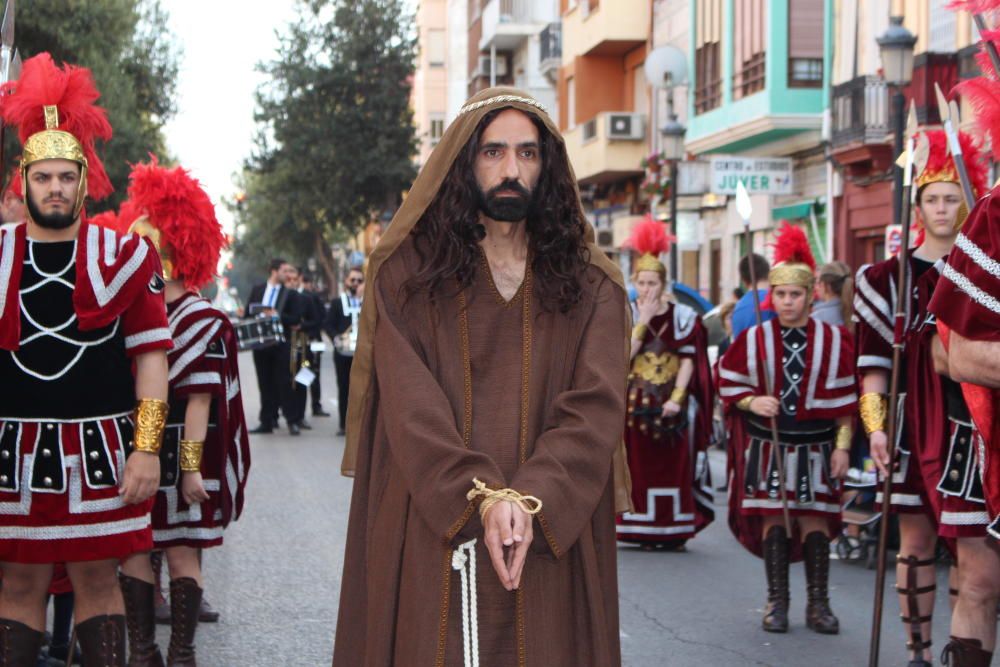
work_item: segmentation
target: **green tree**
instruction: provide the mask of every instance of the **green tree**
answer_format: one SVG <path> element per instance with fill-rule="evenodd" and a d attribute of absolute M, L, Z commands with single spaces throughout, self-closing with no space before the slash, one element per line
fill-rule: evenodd
<path fill-rule="evenodd" d="M 348 239 L 381 210 L 395 206 L 415 175 L 416 140 L 409 100 L 416 49 L 412 15 L 405 12 L 402 0 L 299 0 L 297 18 L 282 35 L 276 60 L 261 67 L 271 78 L 257 93 L 259 131 L 254 153 L 248 161 L 243 183 L 248 197 L 238 216 L 244 227 L 235 253 L 263 265 L 271 254 L 285 253 L 294 260 L 315 255 L 331 284 L 334 280 L 331 244 Z"/>
<path fill-rule="evenodd" d="M 130 163 L 143 161 L 151 151 L 168 162 L 163 131 L 164 124 L 175 113 L 176 83 L 180 53 L 167 26 L 167 14 L 158 0 L 17 0 L 15 43 L 23 59 L 47 50 L 58 63 L 66 62 L 90 68 L 101 95 L 98 103 L 107 110 L 114 135 L 99 151 L 115 190 L 111 197 L 90 207 L 93 212 L 117 207 L 124 200 Z M 14 165 L 21 149 L 14 136 L 7 143 L 7 169 Z"/>

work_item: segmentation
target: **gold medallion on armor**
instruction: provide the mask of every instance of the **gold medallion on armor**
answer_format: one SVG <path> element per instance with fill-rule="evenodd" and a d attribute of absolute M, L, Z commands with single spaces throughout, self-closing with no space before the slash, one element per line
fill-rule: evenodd
<path fill-rule="evenodd" d="M 680 359 L 675 355 L 668 353 L 657 354 L 650 352 L 645 352 L 636 356 L 632 366 L 633 376 L 656 385 L 663 385 L 673 379 L 679 371 Z"/>

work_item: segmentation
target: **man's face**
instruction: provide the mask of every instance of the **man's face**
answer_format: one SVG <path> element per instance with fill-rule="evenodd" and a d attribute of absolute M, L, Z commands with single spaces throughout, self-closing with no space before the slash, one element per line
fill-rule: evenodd
<path fill-rule="evenodd" d="M 364 281 L 364 278 L 362 273 L 358 271 L 350 271 L 348 275 L 345 278 L 345 287 L 352 295 L 356 294 L 359 288 Z"/>
<path fill-rule="evenodd" d="M 506 222 L 519 222 L 525 220 L 532 201 L 532 193 L 538 181 L 542 163 L 540 151 L 539 132 L 533 121 L 523 112 L 513 109 L 507 109 L 496 116 L 488 126 L 483 130 L 474 166 L 474 173 L 480 191 L 482 212 L 491 219 Z"/>
<path fill-rule="evenodd" d="M 926 234 L 930 237 L 937 239 L 945 239 L 954 237 L 957 233 L 956 223 L 959 211 L 964 201 L 960 187 L 957 183 L 943 182 L 927 184 L 920 193 L 919 209 Z"/>
<path fill-rule="evenodd" d="M 297 271 L 290 263 L 283 263 L 279 269 L 278 274 L 279 281 L 287 288 L 295 288 L 294 280 L 297 278 Z"/>
<path fill-rule="evenodd" d="M 74 224 L 76 217 L 74 209 L 80 184 L 80 166 L 72 161 L 60 159 L 51 159 L 37 162 L 29 166 L 27 173 L 27 207 L 33 221 L 40 226 L 49 229 L 64 229 Z"/>

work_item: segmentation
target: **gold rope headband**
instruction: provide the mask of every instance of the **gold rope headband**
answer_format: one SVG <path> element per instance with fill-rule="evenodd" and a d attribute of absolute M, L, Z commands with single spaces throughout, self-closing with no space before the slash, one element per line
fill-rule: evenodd
<path fill-rule="evenodd" d="M 467 104 L 461 108 L 458 115 L 462 115 L 469 112 L 475 111 L 481 108 L 495 104 L 500 104 L 516 102 L 536 107 L 544 113 L 548 114 L 546 108 L 538 101 L 530 98 L 514 95 L 498 95 L 478 102 Z"/>

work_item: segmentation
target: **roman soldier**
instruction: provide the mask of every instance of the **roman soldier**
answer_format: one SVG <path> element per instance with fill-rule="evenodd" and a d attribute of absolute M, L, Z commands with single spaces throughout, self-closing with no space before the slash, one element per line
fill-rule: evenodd
<path fill-rule="evenodd" d="M 657 256 L 669 250 L 670 240 L 662 223 L 649 218 L 636 225 L 626 246 L 639 253 L 632 278 L 638 292 L 636 324 L 632 333 L 625 441 L 632 484 L 633 510 L 617 517 L 617 540 L 640 544 L 644 549 L 662 548 L 677 550 L 714 519 L 712 489 L 707 454 L 711 433 L 714 394 L 707 354 L 707 334 L 699 315 L 693 309 L 668 298 L 666 268 Z"/>
<path fill-rule="evenodd" d="M 16 126 L 23 146 L 16 186 L 22 193 L 28 218 L 0 226 L 0 553 L 5 584 L 0 589 L 0 665 L 34 665 L 43 639 L 45 599 L 55 563 L 65 562 L 75 593 L 76 632 L 87 665 L 124 665 L 125 616 L 117 582 L 118 561 L 152 546 L 149 506 L 160 478 L 159 453 L 167 411 L 167 351 L 172 345 L 165 311 L 160 259 L 150 242 L 136 234 L 123 234 L 88 223 L 84 206 L 87 198 L 100 199 L 111 193 L 111 185 L 95 150 L 95 139 L 108 140 L 112 133 L 104 110 L 94 105 L 99 95 L 88 70 L 70 65 L 57 66 L 45 52 L 26 61 L 2 108 L 4 122 Z"/>
<path fill-rule="evenodd" d="M 951 540 L 985 533 L 981 483 L 975 479 L 971 448 L 976 436 L 957 385 L 936 371 L 931 352 L 936 336 L 935 320 L 927 310 L 946 258 L 968 213 L 945 131 L 933 130 L 917 134 L 915 155 L 916 223 L 919 230 L 918 245 L 910 254 L 908 262 L 902 360 L 896 446 L 899 453 L 894 464 L 891 508 L 899 514 L 900 550 L 897 559 L 897 586 L 903 621 L 908 628 L 911 666 L 920 667 L 931 664 L 931 628 L 935 590 L 935 548 L 938 534 Z M 887 411 L 885 395 L 891 364 L 899 262 L 896 256 L 860 270 L 855 300 L 859 352 L 858 365 L 862 378 L 861 419 L 872 446 L 872 458 L 884 475 L 889 466 L 885 438 Z M 986 169 L 973 137 L 960 133 L 964 163 L 977 195 L 986 189 Z M 958 594 L 958 573 L 952 572 L 953 594 Z"/>
<path fill-rule="evenodd" d="M 768 584 L 768 601 L 763 620 L 764 631 L 788 632 L 789 562 L 804 558 L 808 593 L 806 620 L 809 628 L 819 633 L 836 634 L 840 623 L 830 608 L 828 596 L 829 538 L 839 533 L 841 523 L 839 482 L 848 470 L 853 416 L 857 402 L 853 347 L 845 330 L 810 317 L 809 308 L 813 293 L 815 265 L 804 232 L 785 223 L 775 244 L 775 264 L 769 274 L 771 307 L 779 317 L 744 331 L 733 343 L 720 362 L 720 394 L 726 410 L 729 431 L 730 528 L 742 545 L 765 561 Z"/>
<path fill-rule="evenodd" d="M 240 391 L 236 335 L 227 317 L 197 293 L 214 277 L 225 240 L 212 203 L 200 184 L 181 167 L 165 168 L 153 157 L 150 163 L 135 165 L 130 175 L 129 198 L 118 215 L 117 226 L 150 238 L 158 250 L 163 264 L 168 321 L 174 348 L 168 355 L 170 406 L 160 458 L 161 482 L 152 513 L 154 547 L 165 552 L 170 575 L 171 635 L 166 665 L 195 665 L 194 639 L 202 593 L 200 550 L 222 545 L 224 528 L 241 514 L 251 457 Z M 164 664 L 155 640 L 154 579 L 148 551 L 134 555 L 122 566 L 121 585 L 127 607 L 131 662 L 135 666 L 155 666 Z"/>

